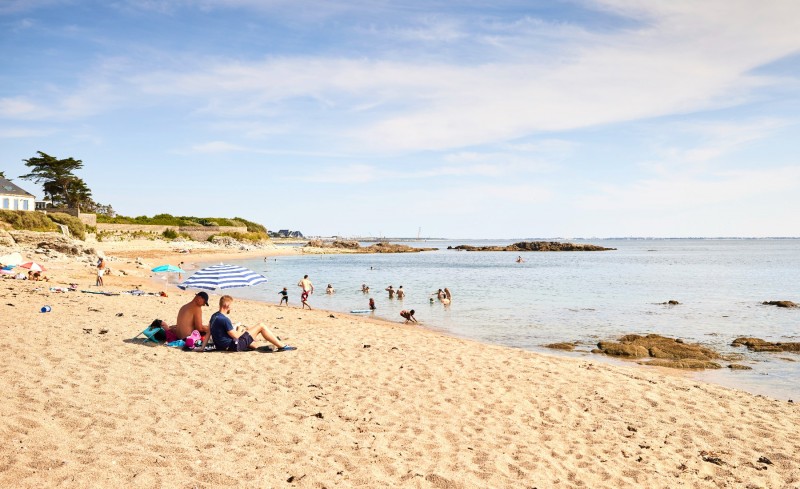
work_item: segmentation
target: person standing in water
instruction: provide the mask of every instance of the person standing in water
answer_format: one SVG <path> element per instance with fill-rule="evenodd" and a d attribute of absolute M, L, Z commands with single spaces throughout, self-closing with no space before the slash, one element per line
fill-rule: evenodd
<path fill-rule="evenodd" d="M 390 285 L 385 289 L 389 294 L 389 299 L 393 299 L 394 298 L 395 290 L 394 290 L 392 285 Z"/>
<path fill-rule="evenodd" d="M 308 279 L 308 275 L 304 275 L 304 278 L 299 281 L 298 285 L 303 291 L 301 295 L 302 308 L 309 307 L 307 308 L 311 309 L 310 305 L 307 303 L 308 295 L 313 294 L 314 288 L 312 282 Z"/>

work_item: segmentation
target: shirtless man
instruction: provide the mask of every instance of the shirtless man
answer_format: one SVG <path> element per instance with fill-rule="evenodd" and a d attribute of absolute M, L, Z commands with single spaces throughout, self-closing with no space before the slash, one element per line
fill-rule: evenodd
<path fill-rule="evenodd" d="M 394 298 L 395 290 L 394 290 L 392 285 L 390 285 L 385 289 L 389 294 L 389 299 L 393 299 Z"/>
<path fill-rule="evenodd" d="M 301 300 L 302 308 L 308 307 L 310 310 L 311 308 L 307 301 L 309 294 L 313 294 L 314 288 L 312 283 L 309 279 L 307 274 L 297 284 L 302 290 L 301 296 Z"/>
<path fill-rule="evenodd" d="M 175 328 L 175 333 L 179 339 L 183 339 L 190 335 L 194 329 L 200 332 L 203 341 L 202 346 L 204 349 L 210 338 L 210 330 L 208 325 L 203 324 L 202 315 L 202 306 L 208 306 L 208 293 L 201 291 L 188 303 L 181 307 L 178 313 Z"/>
<path fill-rule="evenodd" d="M 403 288 L 402 284 L 396 291 L 397 299 L 401 300 L 404 299 L 405 293 L 403 289 Z"/>

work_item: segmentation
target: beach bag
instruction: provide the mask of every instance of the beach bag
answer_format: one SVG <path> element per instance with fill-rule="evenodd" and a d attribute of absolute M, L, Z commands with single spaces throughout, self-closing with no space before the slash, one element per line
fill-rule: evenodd
<path fill-rule="evenodd" d="M 186 347 L 190 348 L 194 348 L 196 346 L 200 346 L 202 343 L 202 339 L 200 334 L 198 330 L 193 330 L 191 334 L 185 338 L 185 343 Z"/>

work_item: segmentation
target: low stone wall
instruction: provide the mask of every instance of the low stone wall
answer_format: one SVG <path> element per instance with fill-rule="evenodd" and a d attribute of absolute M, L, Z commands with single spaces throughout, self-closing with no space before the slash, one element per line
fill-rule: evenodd
<path fill-rule="evenodd" d="M 90 213 L 92 214 L 86 213 L 78 213 L 78 217 L 85 225 L 93 227 L 97 225 L 96 214 Z"/>
<path fill-rule="evenodd" d="M 149 225 L 113 224 L 102 223 L 98 223 L 97 228 L 98 232 L 118 233 L 122 234 L 143 233 L 147 233 L 159 235 L 168 229 L 170 229 L 178 233 L 184 233 L 191 237 L 194 241 L 206 241 L 210 236 L 225 233 L 247 233 L 247 227 L 221 226 L 183 226 Z"/>

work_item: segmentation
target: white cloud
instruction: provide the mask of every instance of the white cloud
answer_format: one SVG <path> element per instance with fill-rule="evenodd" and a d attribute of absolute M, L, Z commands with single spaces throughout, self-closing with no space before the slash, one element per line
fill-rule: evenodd
<path fill-rule="evenodd" d="M 785 167 L 760 170 L 747 170 L 724 172 L 702 175 L 665 175 L 659 178 L 644 179 L 627 185 L 600 184 L 598 193 L 580 198 L 576 202 L 576 206 L 583 209 L 597 211 L 645 212 L 654 215 L 684 211 L 694 211 L 710 205 L 725 203 L 736 203 L 749 198 L 758 196 L 771 198 L 777 194 L 800 189 L 800 167 Z"/>
<path fill-rule="evenodd" d="M 192 152 L 201 153 L 219 153 L 236 152 L 247 151 L 247 149 L 241 146 L 222 141 L 213 141 L 195 145 L 190 148 Z"/>

